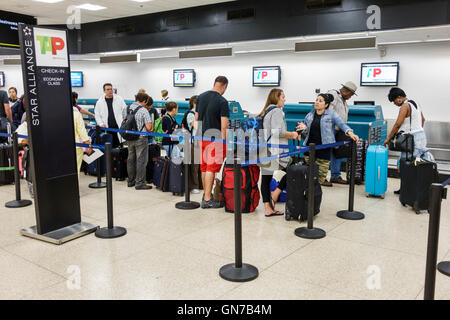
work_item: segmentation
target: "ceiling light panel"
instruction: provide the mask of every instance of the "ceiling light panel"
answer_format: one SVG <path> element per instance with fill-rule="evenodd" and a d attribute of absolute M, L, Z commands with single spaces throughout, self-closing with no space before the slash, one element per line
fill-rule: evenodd
<path fill-rule="evenodd" d="M 78 8 L 91 11 L 96 11 L 105 9 L 107 8 L 99 5 L 97 5 L 88 3 L 84 3 L 86 4 L 78 5 L 77 8 Z"/>

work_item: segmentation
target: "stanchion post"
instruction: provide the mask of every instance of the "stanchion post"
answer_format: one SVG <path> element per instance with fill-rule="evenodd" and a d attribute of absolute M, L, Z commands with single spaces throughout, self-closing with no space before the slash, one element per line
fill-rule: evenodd
<path fill-rule="evenodd" d="M 356 149 L 357 143 L 354 141 L 352 141 L 352 150 L 351 157 L 350 174 L 349 195 L 349 199 L 348 210 L 342 210 L 337 212 L 337 216 L 343 219 L 350 220 L 361 220 L 365 217 L 363 213 L 354 210 L 354 194 L 355 184 L 356 162 Z"/>
<path fill-rule="evenodd" d="M 18 148 L 18 134 L 19 133 L 15 132 L 12 134 L 13 140 L 13 154 L 14 172 L 15 188 L 16 200 L 8 201 L 10 202 L 5 203 L 5 207 L 10 208 L 19 208 L 28 206 L 32 204 L 32 201 L 28 200 L 21 200 L 20 179 L 19 165 Z"/>
<path fill-rule="evenodd" d="M 424 292 L 424 300 L 434 300 L 435 291 L 436 269 L 438 250 L 439 230 L 441 207 L 441 203 L 444 193 L 444 189 L 442 185 L 443 184 L 433 183 L 430 188 L 429 224 L 428 234 L 427 253 L 426 268 Z"/>
<path fill-rule="evenodd" d="M 316 176 L 316 171 L 315 144 L 311 143 L 309 146 L 310 149 L 309 154 L 308 179 L 308 193 L 307 197 L 308 201 L 307 212 L 307 228 L 303 227 L 295 229 L 295 235 L 302 238 L 309 239 L 318 239 L 322 238 L 326 236 L 326 232 L 321 229 L 313 227 L 313 222 L 315 202 L 315 185 L 317 177 Z"/>
<path fill-rule="evenodd" d="M 191 210 L 196 209 L 200 207 L 200 203 L 196 202 L 192 202 L 190 201 L 189 178 L 188 179 L 189 173 L 189 165 L 188 163 L 191 158 L 191 143 L 192 143 L 190 134 L 185 134 L 184 137 L 184 149 L 185 149 L 184 153 L 185 157 L 184 162 L 185 163 L 184 167 L 185 189 L 185 201 L 176 203 L 175 206 L 177 209 L 186 210 Z M 188 133 L 187 130 L 186 133 Z"/>
<path fill-rule="evenodd" d="M 235 158 L 233 167 L 234 169 L 234 210 L 235 232 L 235 263 L 229 264 L 222 267 L 219 272 L 220 275 L 223 279 L 234 282 L 244 282 L 253 280 L 258 277 L 259 273 L 258 269 L 251 265 L 242 263 L 242 225 L 241 202 L 242 183 L 240 158 Z"/>
<path fill-rule="evenodd" d="M 92 188 L 96 189 L 101 188 L 105 188 L 107 184 L 101 181 L 101 168 L 102 170 L 101 161 L 101 157 L 96 160 L 97 170 L 97 182 L 96 182 L 89 184 L 89 187 Z M 97 125 L 96 128 L 96 142 L 99 146 L 101 143 L 100 141 L 101 137 L 101 131 L 100 126 Z"/>
<path fill-rule="evenodd" d="M 113 217 L 113 200 L 112 177 L 112 156 L 111 152 L 112 148 L 111 143 L 105 143 L 106 168 L 107 190 L 107 220 L 108 227 L 99 229 L 96 231 L 95 235 L 100 238 L 116 238 L 125 235 L 128 231 L 122 227 L 114 226 Z"/>

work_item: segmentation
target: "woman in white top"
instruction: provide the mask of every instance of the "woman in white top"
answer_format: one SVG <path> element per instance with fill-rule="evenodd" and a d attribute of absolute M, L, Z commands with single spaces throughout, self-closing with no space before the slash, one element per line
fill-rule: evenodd
<path fill-rule="evenodd" d="M 423 128 L 425 120 L 420 108 L 414 101 L 408 99 L 404 91 L 399 88 L 392 88 L 389 93 L 388 99 L 400 108 L 399 114 L 392 130 L 383 144 L 384 146 L 388 146 L 391 138 L 394 137 L 397 132 L 402 131 L 406 133 L 411 133 L 414 137 L 414 146 L 413 157 L 419 157 L 428 151 L 426 147 L 427 143 L 425 132 Z M 402 157 L 407 156 L 402 153 Z"/>

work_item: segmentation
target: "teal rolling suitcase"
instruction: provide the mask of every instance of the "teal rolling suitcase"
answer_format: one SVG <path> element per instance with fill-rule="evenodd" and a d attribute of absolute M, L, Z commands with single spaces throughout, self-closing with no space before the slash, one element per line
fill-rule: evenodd
<path fill-rule="evenodd" d="M 365 175 L 365 191 L 368 196 L 379 196 L 382 198 L 384 198 L 387 188 L 388 158 L 388 151 L 385 147 L 378 145 L 371 145 L 367 150 L 366 162 Z"/>

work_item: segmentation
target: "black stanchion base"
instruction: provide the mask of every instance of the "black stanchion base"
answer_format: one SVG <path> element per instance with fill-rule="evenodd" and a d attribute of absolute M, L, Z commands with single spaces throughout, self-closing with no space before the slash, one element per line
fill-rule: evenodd
<path fill-rule="evenodd" d="M 19 208 L 28 206 L 32 204 L 32 201 L 30 200 L 25 200 L 21 199 L 23 200 L 16 200 L 10 201 L 6 203 L 5 202 L 5 207 L 10 208 Z"/>
<path fill-rule="evenodd" d="M 99 182 L 101 183 L 96 182 L 94 183 L 89 184 L 89 188 L 95 188 L 93 189 L 102 188 L 106 188 L 107 184 L 104 182 Z"/>
<path fill-rule="evenodd" d="M 222 278 L 228 281 L 237 282 L 245 282 L 253 280 L 257 278 L 259 274 L 258 269 L 252 265 L 246 264 L 242 264 L 242 268 L 236 268 L 234 263 L 223 266 L 220 270 L 219 273 Z"/>
<path fill-rule="evenodd" d="M 340 218 L 348 220 L 361 220 L 365 218 L 365 215 L 362 213 L 357 211 L 353 211 L 343 210 L 337 212 L 337 216 Z"/>
<path fill-rule="evenodd" d="M 443 261 L 445 262 L 441 262 L 437 265 L 437 269 L 443 274 L 450 277 L 450 261 Z"/>
<path fill-rule="evenodd" d="M 115 238 L 123 236 L 127 233 L 127 230 L 125 228 L 115 226 L 117 227 L 110 228 L 112 229 L 106 227 L 104 228 L 99 229 L 95 232 L 95 236 L 99 238 L 107 239 L 111 238 Z"/>
<path fill-rule="evenodd" d="M 302 228 L 297 228 L 295 231 L 295 235 L 302 238 L 309 239 L 320 239 L 325 237 L 326 236 L 326 232 L 324 230 L 317 228 L 308 229 L 307 227 L 300 227 Z"/>
<path fill-rule="evenodd" d="M 179 202 L 175 204 L 175 206 L 177 209 L 186 210 L 191 210 L 196 209 L 200 207 L 200 204 L 197 202 L 190 202 L 182 201 L 184 202 Z"/>

